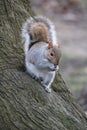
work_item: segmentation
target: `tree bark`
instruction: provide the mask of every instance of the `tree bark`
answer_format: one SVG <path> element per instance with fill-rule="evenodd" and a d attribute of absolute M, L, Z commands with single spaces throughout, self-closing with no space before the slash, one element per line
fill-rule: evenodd
<path fill-rule="evenodd" d="M 20 37 L 21 29 L 21 27 L 23 23 L 29 16 L 34 15 L 33 11 L 31 10 L 30 1 L 28 0 L 0 0 L 0 130 L 87 130 L 87 119 L 85 115 L 75 101 L 72 95 L 68 89 L 67 89 L 66 85 L 61 76 L 58 72 L 57 74 L 54 82 L 52 85 L 52 93 L 50 94 L 46 93 L 40 83 L 31 78 L 26 72 L 24 66 L 24 53 L 22 49 Z"/>

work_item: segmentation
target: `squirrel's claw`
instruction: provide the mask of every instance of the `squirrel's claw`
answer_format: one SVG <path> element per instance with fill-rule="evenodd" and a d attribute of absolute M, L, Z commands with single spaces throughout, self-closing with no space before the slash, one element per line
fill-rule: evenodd
<path fill-rule="evenodd" d="M 32 73 L 32 75 L 30 72 L 30 75 L 33 79 L 38 80 L 40 79 Z"/>
<path fill-rule="evenodd" d="M 51 88 L 42 81 L 41 82 L 41 83 L 45 89 L 46 92 L 51 93 Z"/>
<path fill-rule="evenodd" d="M 33 78 L 33 79 L 38 80 L 40 79 L 34 75 Z"/>
<path fill-rule="evenodd" d="M 46 87 L 45 90 L 46 92 L 51 93 L 51 88 Z"/>

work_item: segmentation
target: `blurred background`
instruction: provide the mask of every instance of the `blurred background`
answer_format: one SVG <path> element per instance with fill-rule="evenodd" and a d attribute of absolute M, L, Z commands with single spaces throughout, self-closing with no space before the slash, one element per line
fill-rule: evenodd
<path fill-rule="evenodd" d="M 65 81 L 68 87 L 72 92 L 74 96 L 82 107 L 85 112 L 87 111 L 87 0 L 32 0 L 31 3 L 32 7 L 34 11 L 37 15 L 42 15 L 47 17 L 51 19 L 54 24 L 55 25 L 57 34 L 58 40 L 61 46 L 62 52 L 62 56 L 60 64 L 60 71 L 62 74 L 63 78 Z"/>

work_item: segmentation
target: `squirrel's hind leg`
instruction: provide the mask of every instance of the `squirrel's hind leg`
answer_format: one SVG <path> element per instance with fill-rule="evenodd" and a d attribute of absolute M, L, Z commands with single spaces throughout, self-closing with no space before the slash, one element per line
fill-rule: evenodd
<path fill-rule="evenodd" d="M 49 73 L 44 77 L 46 78 L 42 81 L 41 82 L 43 86 L 44 87 L 46 92 L 51 93 L 51 85 L 53 81 L 55 76 L 55 72 L 51 72 L 53 73 Z"/>
<path fill-rule="evenodd" d="M 33 79 L 38 80 L 39 80 L 39 75 L 35 66 L 32 64 L 28 62 L 27 64 L 26 62 L 26 70 L 27 72 Z"/>

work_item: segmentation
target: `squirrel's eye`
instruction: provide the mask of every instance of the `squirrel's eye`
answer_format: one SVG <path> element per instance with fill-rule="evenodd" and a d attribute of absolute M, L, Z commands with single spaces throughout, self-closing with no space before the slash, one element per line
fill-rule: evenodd
<path fill-rule="evenodd" d="M 52 56 L 54 56 L 54 54 L 52 53 L 49 54 Z"/>

